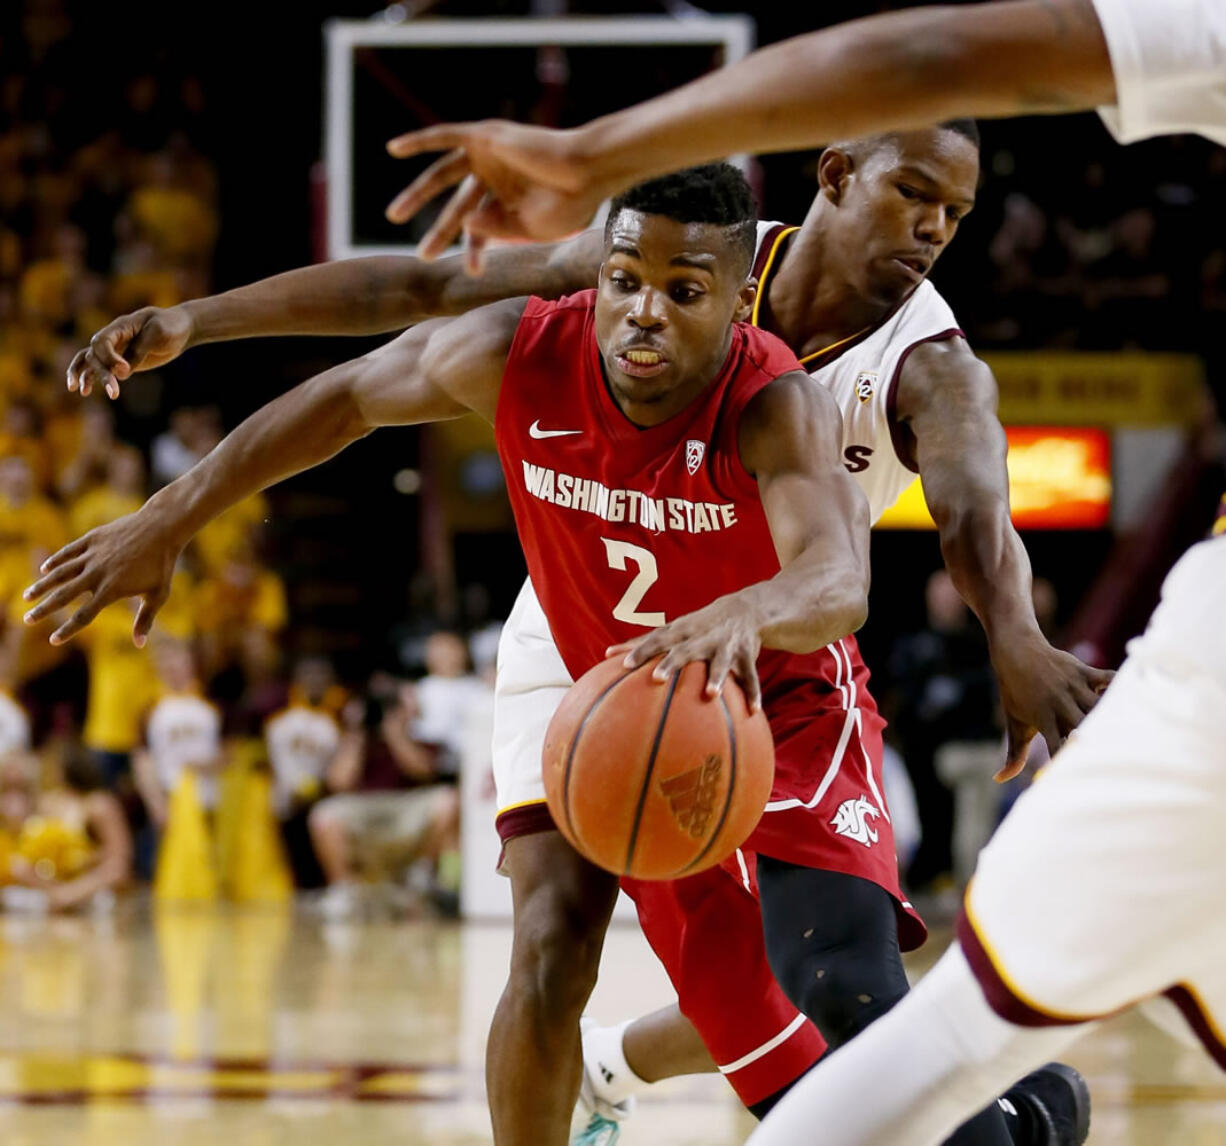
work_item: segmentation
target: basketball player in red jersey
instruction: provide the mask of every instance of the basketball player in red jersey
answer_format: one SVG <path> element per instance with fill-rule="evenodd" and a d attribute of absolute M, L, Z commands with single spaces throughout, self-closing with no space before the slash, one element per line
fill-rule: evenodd
<path fill-rule="evenodd" d="M 1031 731 L 1038 726 L 1053 747 L 1093 703 L 1096 689 L 1108 678 L 1047 644 L 1034 620 L 1025 550 L 1009 522 L 1003 438 L 995 413 L 996 387 L 990 373 L 967 346 L 952 315 L 925 278 L 956 231 L 960 216 L 972 204 L 979 167 L 973 126 L 958 125 L 846 143 L 830 148 L 819 165 L 819 194 L 799 231 L 761 227 L 759 257 L 763 287 L 754 317 L 808 359 L 814 378 L 837 394 L 844 413 L 844 451 L 876 515 L 919 470 L 937 524 L 946 564 L 986 628 L 1010 728 L 1009 766 L 1020 765 Z M 265 334 L 375 332 L 510 295 L 532 293 L 553 296 L 594 283 L 604 246 L 599 235 L 592 232 L 556 247 L 524 247 L 490 253 L 485 277 L 471 280 L 456 258 L 429 265 L 412 258 L 363 259 L 312 267 L 168 310 L 147 309 L 114 320 L 75 359 L 68 381 L 72 388 L 105 387 L 113 394 L 131 371 L 154 368 L 200 342 Z M 732 1065 L 788 1028 L 793 1036 L 728 1076 L 745 1103 L 758 1108 L 814 1062 L 822 1047 L 811 1027 L 794 1028 L 795 1009 L 784 1015 L 759 1005 L 752 1010 L 763 1030 L 745 1029 L 718 1062 Z M 676 1013 L 630 1029 L 625 1043 L 631 1066 L 651 1079 L 714 1067 L 703 1045 Z M 863 365 L 881 373 L 877 396 L 865 404 L 851 389 Z M 891 256 L 902 251 L 925 258 L 920 279 Z M 879 362 L 859 360 L 884 339 L 886 346 Z M 870 410 L 876 420 L 865 435 L 863 423 Z"/>
<path fill-rule="evenodd" d="M 533 579 L 571 674 L 579 674 L 615 645 L 681 613 L 652 638 L 675 661 L 709 661 L 715 678 L 732 665 L 771 717 L 779 764 L 774 798 L 797 806 L 755 837 L 763 917 L 780 939 L 772 952 L 777 972 L 794 981 L 815 980 L 813 928 L 848 943 L 847 958 L 833 960 L 828 995 L 844 994 L 845 1025 L 829 1025 L 829 1041 L 840 1041 L 905 992 L 897 939 L 918 940 L 923 927 L 900 899 L 887 809 L 871 824 L 879 851 L 834 832 L 798 831 L 806 804 L 823 829 L 827 810 L 813 797 L 826 775 L 833 731 L 845 725 L 847 694 L 866 678 L 850 637 L 865 611 L 867 506 L 843 466 L 838 409 L 776 339 L 730 321 L 748 314 L 754 287 L 747 280 L 754 230 L 749 191 L 732 169 L 720 168 L 665 179 L 614 206 L 598 291 L 552 304 L 519 300 L 483 308 L 452 322 L 425 323 L 371 355 L 323 374 L 256 413 L 191 472 L 153 497 L 140 512 L 74 541 L 47 563 L 45 577 L 29 590 L 31 622 L 90 593 L 53 639 L 68 640 L 112 600 L 141 596 L 135 634 L 142 641 L 163 601 L 176 554 L 203 523 L 254 490 L 318 462 L 378 425 L 439 420 L 475 410 L 494 422 Z M 498 1142 L 563 1142 L 578 1083 L 578 1017 L 591 986 L 616 884 L 572 852 L 555 830 L 511 838 L 506 847 L 518 914 L 511 979 L 491 1031 L 490 1090 Z M 658 913 L 647 929 L 675 980 L 683 977 L 685 913 L 701 913 L 678 886 L 676 916 Z M 846 790 L 876 789 L 871 750 L 847 758 L 835 781 Z M 966 1142 L 1009 1142 L 993 1107 Z M 631 602 L 626 560 L 657 575 Z M 862 744 L 880 737 L 880 719 L 861 696 Z M 820 915 L 802 931 L 795 906 Z M 514 1099 L 531 1079 L 531 1102 Z M 741 895 L 739 874 L 723 884 Z"/>

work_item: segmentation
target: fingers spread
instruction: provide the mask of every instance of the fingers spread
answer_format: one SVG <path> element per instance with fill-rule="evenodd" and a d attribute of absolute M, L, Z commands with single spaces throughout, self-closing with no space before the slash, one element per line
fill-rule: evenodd
<path fill-rule="evenodd" d="M 464 179 L 420 244 L 422 257 L 433 258 L 445 252 L 459 237 L 466 217 L 479 206 L 485 195 L 484 187 L 476 177 L 469 173 Z"/>
<path fill-rule="evenodd" d="M 751 713 L 761 710 L 762 703 L 760 682 L 757 671 L 756 658 L 756 650 L 740 649 L 734 671 L 744 689 Z"/>
<path fill-rule="evenodd" d="M 732 649 L 726 644 L 719 648 L 709 660 L 706 692 L 707 696 L 715 696 L 720 693 L 729 673 L 732 669 L 733 660 Z"/>
<path fill-rule="evenodd" d="M 394 223 L 403 223 L 414 216 L 423 206 L 448 188 L 462 181 L 470 172 L 470 164 L 466 152 L 456 150 L 436 161 L 421 174 L 390 203 L 385 213 L 388 220 Z"/>
<path fill-rule="evenodd" d="M 94 595 L 88 602 L 84 604 L 62 625 L 49 638 L 51 644 L 58 645 L 65 643 L 71 639 L 91 622 L 108 602 L 103 599 L 102 595 Z"/>
<path fill-rule="evenodd" d="M 408 158 L 421 153 L 451 149 L 463 146 L 467 139 L 467 133 L 461 126 L 446 124 L 424 128 L 395 137 L 386 144 L 388 153 L 396 158 Z"/>
<path fill-rule="evenodd" d="M 89 533 L 70 543 L 46 559 L 40 567 L 40 572 L 44 574 L 49 573 L 63 564 L 83 554 L 89 543 Z M 37 584 L 27 591 L 27 598 L 31 599 L 39 594 L 35 592 Z"/>

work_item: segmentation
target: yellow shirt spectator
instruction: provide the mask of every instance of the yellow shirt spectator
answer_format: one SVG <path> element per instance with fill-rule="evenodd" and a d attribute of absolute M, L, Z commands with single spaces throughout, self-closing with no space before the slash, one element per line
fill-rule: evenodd
<path fill-rule="evenodd" d="M 240 635 L 246 629 L 257 628 L 273 633 L 280 631 L 288 622 L 288 607 L 284 584 L 278 576 L 270 571 L 243 566 L 245 577 L 240 581 L 225 577 L 210 578 L 200 583 L 195 592 L 193 613 L 201 633 Z"/>
<path fill-rule="evenodd" d="M 87 492 L 72 502 L 68 516 L 70 531 L 73 537 L 78 537 L 99 526 L 136 511 L 143 505 L 143 499 L 139 496 L 120 493 L 107 486 L 101 486 Z"/>
<path fill-rule="evenodd" d="M 82 642 L 89 669 L 89 685 L 83 740 L 86 746 L 97 751 L 123 754 L 131 751 L 140 743 L 142 719 L 161 694 L 149 646 L 138 650 L 131 640 L 136 601 L 120 601 L 104 609 L 78 639 Z M 190 636 L 190 587 L 178 574 L 172 583 L 171 597 L 158 616 L 155 630 L 183 639 Z"/>
<path fill-rule="evenodd" d="M 214 212 L 192 192 L 175 187 L 147 186 L 136 191 L 130 200 L 129 211 L 138 228 L 153 241 L 160 254 L 174 262 L 209 254 L 216 240 L 217 222 Z"/>
<path fill-rule="evenodd" d="M 231 507 L 201 529 L 194 539 L 197 554 L 206 572 L 211 575 L 219 574 L 233 554 L 249 548 L 252 533 L 269 516 L 269 505 L 263 494 L 257 493 Z"/>

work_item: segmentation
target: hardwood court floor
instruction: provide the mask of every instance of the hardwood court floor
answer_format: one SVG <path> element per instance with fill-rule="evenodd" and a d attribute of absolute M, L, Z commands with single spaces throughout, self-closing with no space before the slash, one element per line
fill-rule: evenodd
<path fill-rule="evenodd" d="M 486 1023 L 501 986 L 510 939 L 508 927 L 433 923 L 326 925 L 303 915 L 218 910 L 149 915 L 126 909 L 113 918 L 46 920 L 0 917 L 0 1141 L 6 1146 L 402 1146 L 470 1146 L 490 1142 L 480 1066 Z M 1203 1055 L 1180 1046 L 1136 1015 L 1109 1024 L 1079 1045 L 1069 1058 L 1089 1077 L 1096 1103 L 1091 1141 L 1095 1146 L 1226 1145 L 1226 1081 Z M 719 1078 L 678 1079 L 647 1099 L 621 1139 L 625 1146 L 730 1146 L 743 1142 L 751 1125 Z M 592 1013 L 607 1020 L 669 1000 L 667 984 L 637 933 L 623 926 L 613 931 Z"/>

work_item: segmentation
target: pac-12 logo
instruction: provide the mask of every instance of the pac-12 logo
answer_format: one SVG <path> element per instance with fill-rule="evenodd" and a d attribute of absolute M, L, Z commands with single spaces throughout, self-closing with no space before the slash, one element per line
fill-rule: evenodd
<path fill-rule="evenodd" d="M 860 798 L 845 800 L 839 807 L 831 824 L 838 835 L 845 836 L 868 847 L 876 843 L 879 837 L 878 831 L 869 823 L 869 818 L 879 818 L 881 814 L 877 807 L 863 794 Z"/>
<path fill-rule="evenodd" d="M 878 373 L 863 370 L 857 375 L 854 386 L 855 392 L 860 402 L 864 403 L 873 397 L 878 379 Z"/>
<path fill-rule="evenodd" d="M 690 475 L 695 475 L 702 463 L 706 449 L 706 442 L 691 439 L 686 441 L 686 466 Z"/>

